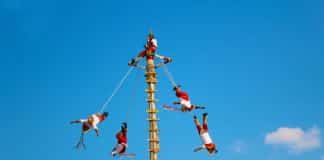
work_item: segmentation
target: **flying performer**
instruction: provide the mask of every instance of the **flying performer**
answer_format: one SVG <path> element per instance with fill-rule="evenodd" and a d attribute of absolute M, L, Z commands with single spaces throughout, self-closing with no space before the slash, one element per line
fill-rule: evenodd
<path fill-rule="evenodd" d="M 174 86 L 173 90 L 175 91 L 175 96 L 179 98 L 179 101 L 177 102 L 172 103 L 175 104 L 181 105 L 181 108 L 174 107 L 166 105 L 162 106 L 166 109 L 169 110 L 177 111 L 188 112 L 198 109 L 205 109 L 205 107 L 192 104 L 189 97 L 188 93 L 185 92 L 180 89 L 182 87 L 180 85 Z"/>
<path fill-rule="evenodd" d="M 198 133 L 200 137 L 203 144 L 203 145 L 198 147 L 194 149 L 194 152 L 196 152 L 200 151 L 204 149 L 206 149 L 210 155 L 214 154 L 218 152 L 216 145 L 213 142 L 208 132 L 207 118 L 208 114 L 209 113 L 204 113 L 202 119 L 203 119 L 203 123 L 202 126 L 199 122 L 199 121 L 195 115 L 194 118 L 194 122 L 198 131 Z"/>
<path fill-rule="evenodd" d="M 114 158 L 116 155 L 121 156 L 125 156 L 131 158 L 135 157 L 135 154 L 130 153 L 126 153 L 126 150 L 128 146 L 127 141 L 127 134 L 128 130 L 127 123 L 125 122 L 123 122 L 121 126 L 121 127 L 120 131 L 116 134 L 117 143 L 115 147 L 113 148 L 111 153 Z"/>
<path fill-rule="evenodd" d="M 99 114 L 94 114 L 90 115 L 87 119 L 80 119 L 71 121 L 70 124 L 75 124 L 80 123 L 82 126 L 81 134 L 80 139 L 77 145 L 76 144 L 76 148 L 80 149 L 80 148 L 84 147 L 85 149 L 84 140 L 84 135 L 92 129 L 95 131 L 97 136 L 99 136 L 99 127 L 98 129 L 97 125 L 102 122 L 108 117 L 109 113 L 107 112 L 103 112 L 102 114 L 98 113 Z"/>

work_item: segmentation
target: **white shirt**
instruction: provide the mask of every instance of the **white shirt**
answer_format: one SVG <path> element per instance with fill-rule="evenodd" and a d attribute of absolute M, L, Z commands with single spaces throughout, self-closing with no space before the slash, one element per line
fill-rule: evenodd
<path fill-rule="evenodd" d="M 156 47 L 158 47 L 158 44 L 156 39 L 154 37 L 151 41 L 152 44 Z"/>
<path fill-rule="evenodd" d="M 100 121 L 98 117 L 94 114 L 92 115 L 91 116 L 91 117 L 93 120 L 92 124 L 89 123 L 88 119 L 82 119 L 79 121 L 87 126 L 87 127 L 95 129 L 98 129 L 97 125 Z"/>
<path fill-rule="evenodd" d="M 200 134 L 200 137 L 203 143 L 204 144 L 208 144 L 213 143 L 211 138 L 208 132 L 203 132 L 205 133 Z"/>
<path fill-rule="evenodd" d="M 183 99 L 181 97 L 180 99 L 180 104 L 186 107 L 187 108 L 191 108 L 191 102 Z"/>
<path fill-rule="evenodd" d="M 94 114 L 90 116 L 93 118 L 92 128 L 97 129 L 98 129 L 97 125 L 100 121 L 98 117 Z"/>

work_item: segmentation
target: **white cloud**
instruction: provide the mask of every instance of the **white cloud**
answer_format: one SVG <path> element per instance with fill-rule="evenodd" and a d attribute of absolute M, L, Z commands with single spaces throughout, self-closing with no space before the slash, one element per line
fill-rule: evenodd
<path fill-rule="evenodd" d="M 244 153 L 245 152 L 247 147 L 246 144 L 242 141 L 240 140 L 238 140 L 234 142 L 231 146 L 231 150 L 236 153 Z"/>
<path fill-rule="evenodd" d="M 314 127 L 304 131 L 300 128 L 294 128 L 280 127 L 275 131 L 267 134 L 265 138 L 265 144 L 278 145 L 284 146 L 288 148 L 289 150 L 290 151 L 299 153 L 302 152 L 318 148 L 320 147 L 320 130 L 316 127 Z"/>

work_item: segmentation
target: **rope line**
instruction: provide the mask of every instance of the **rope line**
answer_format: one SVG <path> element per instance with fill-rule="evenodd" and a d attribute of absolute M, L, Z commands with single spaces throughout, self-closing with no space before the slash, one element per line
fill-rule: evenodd
<path fill-rule="evenodd" d="M 136 103 L 137 93 L 139 85 L 137 85 L 140 79 L 140 74 L 138 73 L 140 73 L 138 70 L 135 74 L 135 78 L 132 88 L 132 92 L 133 92 L 131 97 L 129 101 L 130 102 L 127 106 L 126 113 L 125 122 L 128 122 L 129 120 L 129 114 L 131 110 L 131 108 L 136 108 Z"/>
<path fill-rule="evenodd" d="M 169 71 L 166 65 L 162 65 L 162 67 L 166 75 L 173 86 L 176 86 L 177 85 L 172 75 Z"/>
<path fill-rule="evenodd" d="M 121 80 L 116 87 L 109 98 L 106 100 L 102 107 L 100 111 L 100 113 L 102 113 L 108 105 L 112 99 L 114 95 L 115 95 L 122 85 L 126 79 L 130 74 L 134 68 L 135 67 L 130 67 L 129 69 Z"/>

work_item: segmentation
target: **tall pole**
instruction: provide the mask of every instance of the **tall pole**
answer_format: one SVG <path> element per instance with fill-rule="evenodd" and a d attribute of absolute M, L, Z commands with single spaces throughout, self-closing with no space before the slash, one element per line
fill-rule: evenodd
<path fill-rule="evenodd" d="M 156 90 L 155 91 L 155 86 L 157 82 L 157 78 L 156 80 L 157 75 L 155 69 L 154 59 L 147 59 L 146 71 L 145 75 L 146 79 L 147 86 L 148 85 L 146 90 L 147 94 L 148 110 L 147 109 L 148 114 L 149 130 L 149 156 L 150 160 L 158 160 L 158 158 L 157 154 L 160 150 L 159 143 L 160 141 L 158 135 L 159 130 L 158 127 L 157 122 L 158 122 L 156 106 L 155 94 Z"/>

